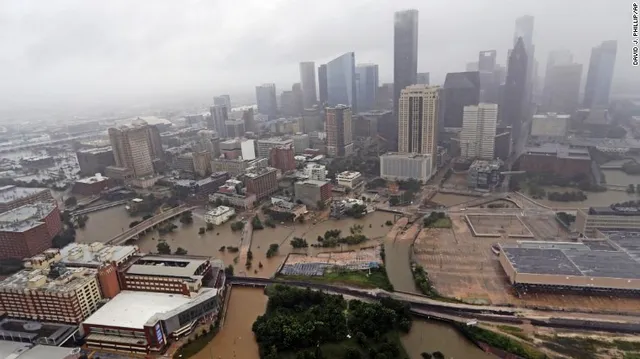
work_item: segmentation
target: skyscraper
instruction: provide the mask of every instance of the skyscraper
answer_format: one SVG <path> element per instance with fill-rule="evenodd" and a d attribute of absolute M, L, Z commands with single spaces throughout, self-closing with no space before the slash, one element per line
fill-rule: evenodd
<path fill-rule="evenodd" d="M 477 158 L 489 160 L 494 159 L 494 150 L 497 120 L 498 105 L 487 103 L 481 103 L 477 105 L 465 106 L 464 111 L 463 127 L 460 136 L 460 142 L 461 156 L 464 158 L 469 158 L 473 159 Z"/>
<path fill-rule="evenodd" d="M 443 118 L 444 123 L 442 127 L 449 127 L 458 128 L 462 127 L 463 119 L 463 110 L 465 106 L 473 105 L 477 105 L 480 101 L 481 84 L 479 72 L 475 71 L 471 72 L 467 72 L 447 73 L 443 89 L 443 96 L 444 98 L 442 111 L 444 111 Z"/>
<path fill-rule="evenodd" d="M 222 95 L 214 97 L 214 105 L 223 105 L 227 107 L 227 111 L 231 111 L 230 95 Z"/>
<path fill-rule="evenodd" d="M 465 71 L 468 72 L 474 72 L 478 71 L 479 67 L 479 63 L 477 61 L 475 62 L 470 62 L 466 63 L 465 67 Z"/>
<path fill-rule="evenodd" d="M 521 142 L 521 125 L 525 118 L 525 107 L 527 79 L 527 66 L 528 60 L 523 40 L 519 39 L 509 57 L 506 81 L 504 87 L 503 100 L 499 109 L 499 117 L 501 123 L 512 125 L 512 141 L 517 144 Z"/>
<path fill-rule="evenodd" d="M 339 157 L 351 155 L 353 151 L 352 120 L 352 114 L 351 109 L 347 106 L 339 105 L 335 107 L 326 107 L 326 123 L 327 145 L 327 154 L 330 156 Z"/>
<path fill-rule="evenodd" d="M 533 44 L 533 39 L 534 17 L 529 15 L 524 15 L 524 16 L 517 18 L 515 22 L 515 28 L 513 40 L 514 49 L 519 38 L 522 38 L 524 48 L 527 58 L 527 66 L 526 79 L 525 96 L 524 94 L 525 102 L 523 105 L 524 111 L 528 111 L 530 101 L 531 103 L 534 87 L 534 81 L 535 47 Z"/>
<path fill-rule="evenodd" d="M 132 170 L 135 177 L 142 177 L 150 175 L 154 173 L 152 160 L 151 143 L 147 124 L 135 124 L 116 128 L 109 128 L 108 131 L 115 161 L 117 167 L 122 167 Z"/>
<path fill-rule="evenodd" d="M 328 95 L 327 72 L 327 64 L 323 64 L 318 67 L 319 99 L 320 104 L 323 105 L 327 103 L 328 99 Z"/>
<path fill-rule="evenodd" d="M 617 43 L 614 39 L 609 41 L 605 41 L 600 45 L 593 48 L 591 54 L 588 72 L 586 82 L 583 106 L 588 108 L 599 107 L 603 107 L 608 105 L 611 85 L 615 64 L 617 48 Z"/>
<path fill-rule="evenodd" d="M 567 65 L 573 63 L 573 56 L 570 51 L 563 49 L 561 50 L 554 50 L 550 52 L 547 61 L 545 75 L 545 79 L 550 78 L 548 73 L 551 67 L 561 65 Z"/>
<path fill-rule="evenodd" d="M 430 83 L 430 73 L 428 72 L 424 72 L 422 73 L 418 73 L 417 75 L 417 79 L 416 84 L 429 85 Z"/>
<path fill-rule="evenodd" d="M 261 114 L 268 115 L 270 120 L 277 118 L 277 110 L 276 89 L 275 84 L 272 83 L 268 84 L 264 84 L 256 87 L 256 96 L 258 111 Z"/>
<path fill-rule="evenodd" d="M 355 66 L 355 56 L 353 52 L 348 52 L 331 61 L 327 65 L 327 75 L 328 105 L 333 107 L 339 105 L 345 105 L 351 108 L 353 112 L 357 111 L 356 85 Z"/>
<path fill-rule="evenodd" d="M 393 100 L 394 112 L 397 117 L 398 114 L 399 100 L 402 89 L 417 83 L 417 65 L 418 51 L 417 47 L 418 41 L 418 24 L 419 14 L 417 10 L 412 9 L 394 13 L 394 95 Z"/>
<path fill-rule="evenodd" d="M 300 76 L 302 87 L 304 108 L 310 108 L 317 103 L 316 87 L 315 66 L 315 62 L 300 62 Z"/>
<path fill-rule="evenodd" d="M 525 15 L 516 19 L 515 24 L 515 28 L 513 40 L 514 48 L 519 38 L 522 38 L 523 44 L 526 51 L 530 50 L 533 45 L 532 41 L 533 37 L 534 17 L 530 15 Z"/>
<path fill-rule="evenodd" d="M 207 128 L 215 130 L 220 138 L 227 138 L 226 122 L 228 119 L 228 110 L 226 105 L 215 105 L 210 108 L 210 117 Z"/>
<path fill-rule="evenodd" d="M 293 107 L 295 115 L 301 115 L 303 111 L 304 107 L 304 96 L 302 86 L 300 83 L 295 83 L 292 85 L 293 101 Z"/>
<path fill-rule="evenodd" d="M 401 93 L 399 101 L 398 132 L 398 152 L 405 153 L 430 154 L 434 159 L 437 153 L 437 142 L 440 87 L 436 86 L 417 85 L 413 85 L 404 89 Z"/>
<path fill-rule="evenodd" d="M 356 66 L 356 94 L 358 107 L 358 111 L 361 112 L 371 111 L 375 108 L 378 85 L 378 65 L 374 64 L 360 64 Z"/>
<path fill-rule="evenodd" d="M 478 71 L 485 72 L 494 72 L 496 65 L 496 60 L 497 50 L 488 50 L 486 51 L 480 51 L 479 54 L 478 67 Z"/>
<path fill-rule="evenodd" d="M 560 113 L 571 114 L 579 107 L 579 95 L 582 72 L 583 68 L 581 64 L 573 64 L 569 63 L 548 67 L 543 93 L 542 106 L 543 111 Z"/>

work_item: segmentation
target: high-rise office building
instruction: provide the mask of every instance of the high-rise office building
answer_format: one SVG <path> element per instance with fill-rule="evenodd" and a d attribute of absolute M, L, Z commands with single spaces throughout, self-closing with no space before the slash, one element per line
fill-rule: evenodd
<path fill-rule="evenodd" d="M 347 156 L 353 153 L 352 119 L 352 113 L 350 107 L 343 105 L 339 105 L 335 107 L 328 107 L 325 109 L 326 115 L 327 154 L 331 156 L 338 157 Z"/>
<path fill-rule="evenodd" d="M 224 105 L 215 105 L 210 108 L 210 115 L 207 127 L 217 132 L 219 138 L 227 138 L 226 122 L 229 118 L 228 117 L 228 108 Z"/>
<path fill-rule="evenodd" d="M 216 105 L 222 105 L 226 106 L 227 110 L 227 111 L 231 111 L 231 108 L 230 95 L 222 95 L 214 97 L 214 100 L 213 104 Z"/>
<path fill-rule="evenodd" d="M 513 40 L 514 49 L 519 38 L 522 38 L 525 52 L 527 57 L 527 61 L 526 84 L 524 97 L 525 99 L 523 106 L 524 111 L 527 112 L 529 107 L 529 103 L 531 102 L 534 89 L 535 69 L 534 67 L 535 63 L 535 47 L 533 44 L 533 39 L 534 17 L 529 15 L 525 15 L 516 19 L 515 24 L 515 28 Z"/>
<path fill-rule="evenodd" d="M 470 62 L 466 63 L 465 70 L 467 72 L 474 72 L 478 71 L 479 67 L 479 63 L 477 61 L 475 62 Z"/>
<path fill-rule="evenodd" d="M 351 107 L 352 111 L 356 111 L 357 107 L 356 88 L 355 63 L 355 56 L 353 52 L 348 52 L 327 63 L 327 79 L 328 101 L 328 105 L 334 107 L 340 105 Z"/>
<path fill-rule="evenodd" d="M 417 80 L 418 38 L 418 28 L 419 14 L 418 10 L 412 9 L 394 13 L 394 91 L 393 102 L 394 114 L 397 116 L 399 112 L 398 109 L 399 105 L 398 101 L 402 90 L 408 86 L 416 84 Z"/>
<path fill-rule="evenodd" d="M 276 96 L 276 89 L 275 84 L 272 83 L 268 84 L 263 84 L 259 86 L 256 86 L 256 99 L 257 101 L 258 113 L 263 114 L 268 116 L 270 120 L 276 119 L 278 114 L 278 110 Z"/>
<path fill-rule="evenodd" d="M 301 115 L 304 109 L 304 98 L 302 86 L 300 83 L 295 83 L 292 85 L 293 101 L 293 108 L 296 116 L 297 115 Z"/>
<path fill-rule="evenodd" d="M 428 72 L 424 72 L 422 73 L 418 73 L 417 76 L 416 84 L 429 85 L 430 83 L 430 73 Z"/>
<path fill-rule="evenodd" d="M 255 120 L 253 107 L 248 109 L 243 111 L 242 118 L 244 122 L 245 130 L 249 132 L 254 132 L 257 130 Z"/>
<path fill-rule="evenodd" d="M 443 95 L 444 99 L 443 104 L 443 127 L 449 127 L 458 128 L 462 127 L 463 117 L 463 110 L 465 106 L 476 105 L 480 102 L 481 84 L 479 72 L 475 71 L 469 72 L 447 73 L 443 89 Z"/>
<path fill-rule="evenodd" d="M 547 63 L 546 65 L 545 78 L 549 77 L 548 73 L 550 69 L 554 66 L 564 65 L 568 65 L 573 63 L 573 56 L 569 50 L 563 49 L 558 50 L 554 50 L 549 53 Z"/>
<path fill-rule="evenodd" d="M 463 127 L 460 136 L 460 142 L 461 156 L 464 158 L 476 159 L 475 158 L 490 160 L 494 159 L 494 151 L 497 121 L 498 104 L 481 103 L 477 105 L 465 106 L 464 108 Z"/>
<path fill-rule="evenodd" d="M 519 143 L 521 139 L 521 127 L 526 115 L 525 108 L 526 96 L 528 59 L 524 45 L 524 42 L 521 38 L 516 44 L 510 55 L 508 65 L 506 81 L 504 87 L 503 100 L 499 109 L 499 114 L 500 122 L 511 125 L 512 129 L 512 139 L 515 144 Z"/>
<path fill-rule="evenodd" d="M 434 159 L 437 153 L 438 114 L 439 106 L 440 87 L 436 86 L 417 85 L 413 85 L 404 89 L 401 93 L 399 101 L 398 132 L 398 152 L 404 153 L 430 154 Z"/>
<path fill-rule="evenodd" d="M 609 41 L 605 41 L 600 45 L 593 48 L 591 54 L 584 93 L 584 100 L 583 105 L 588 108 L 599 107 L 605 107 L 608 105 L 611 85 L 616 58 L 617 43 L 614 39 Z"/>
<path fill-rule="evenodd" d="M 378 86 L 378 65 L 374 64 L 360 64 L 356 66 L 356 94 L 358 107 L 358 111 L 361 112 L 371 111 L 375 108 Z"/>
<path fill-rule="evenodd" d="M 135 124 L 130 126 L 125 126 L 117 128 L 109 128 L 108 132 L 113 151 L 115 162 L 117 167 L 126 168 L 132 170 L 135 177 L 142 177 L 154 174 L 152 159 L 151 146 L 151 142 L 147 125 Z"/>
<path fill-rule="evenodd" d="M 163 160 L 164 158 L 164 151 L 162 146 L 162 142 L 159 130 L 157 126 L 153 125 L 147 125 L 147 129 L 150 143 L 150 152 L 152 160 L 158 159 Z"/>
<path fill-rule="evenodd" d="M 302 86 L 304 108 L 310 108 L 317 103 L 316 87 L 315 62 L 300 62 L 300 78 Z"/>
<path fill-rule="evenodd" d="M 582 72 L 582 64 L 562 64 L 553 66 L 547 68 L 547 72 L 543 94 L 542 107 L 543 111 L 560 113 L 571 114 L 579 108 L 579 94 Z"/>
<path fill-rule="evenodd" d="M 496 62 L 497 50 L 488 50 L 479 52 L 478 66 L 478 71 L 485 72 L 494 72 L 496 66 Z"/>
<path fill-rule="evenodd" d="M 326 104 L 328 100 L 328 94 L 327 71 L 327 64 L 323 64 L 318 67 L 318 80 L 319 98 L 320 106 Z"/>

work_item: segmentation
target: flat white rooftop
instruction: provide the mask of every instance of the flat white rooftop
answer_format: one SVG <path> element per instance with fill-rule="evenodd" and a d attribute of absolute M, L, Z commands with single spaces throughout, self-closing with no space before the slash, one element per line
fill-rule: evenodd
<path fill-rule="evenodd" d="M 189 302 L 193 299 L 187 296 L 174 294 L 149 292 L 127 291 L 125 290 L 117 295 L 82 323 L 90 325 L 99 325 L 124 328 L 143 329 L 146 322 L 155 315 L 159 313 L 171 311 Z"/>
<path fill-rule="evenodd" d="M 60 250 L 60 253 L 62 257 L 61 262 L 68 265 L 87 265 L 97 267 L 106 262 L 118 262 L 138 252 L 138 246 L 115 246 L 105 245 L 99 242 L 95 242 L 91 244 L 71 243 Z"/>

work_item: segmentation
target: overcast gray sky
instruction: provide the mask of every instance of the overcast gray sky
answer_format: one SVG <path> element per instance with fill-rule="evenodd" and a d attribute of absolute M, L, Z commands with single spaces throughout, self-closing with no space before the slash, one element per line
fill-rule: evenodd
<path fill-rule="evenodd" d="M 256 84 L 275 81 L 279 92 L 298 80 L 298 62 L 311 60 L 319 64 L 348 51 L 355 51 L 357 62 L 372 62 L 380 64 L 380 82 L 391 82 L 393 69 L 393 11 L 414 8 L 420 10 L 419 37 L 419 70 L 432 72 L 432 82 L 442 83 L 445 73 L 464 70 L 465 63 L 476 60 L 478 50 L 497 49 L 499 63 L 505 64 L 507 49 L 511 46 L 515 17 L 527 14 L 535 16 L 534 40 L 537 58 L 543 68 L 549 49 L 568 48 L 587 70 L 590 48 L 608 38 L 618 40 L 618 58 L 615 78 L 623 78 L 639 74 L 630 65 L 631 0 L 313 0 L 137 0 L 0 0 L 0 107 L 43 101 L 77 102 L 130 97 L 213 95 L 220 93 L 252 93 Z"/>

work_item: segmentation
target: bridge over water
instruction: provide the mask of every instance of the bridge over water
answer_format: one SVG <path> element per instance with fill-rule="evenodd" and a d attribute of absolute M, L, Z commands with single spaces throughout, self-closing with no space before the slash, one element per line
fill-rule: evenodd
<path fill-rule="evenodd" d="M 191 207 L 186 205 L 182 205 L 163 212 L 139 223 L 139 224 L 116 236 L 107 241 L 106 244 L 115 245 L 120 245 L 132 238 L 137 238 L 141 235 L 155 228 L 159 225 L 176 217 L 185 212 L 192 210 L 197 207 Z"/>

